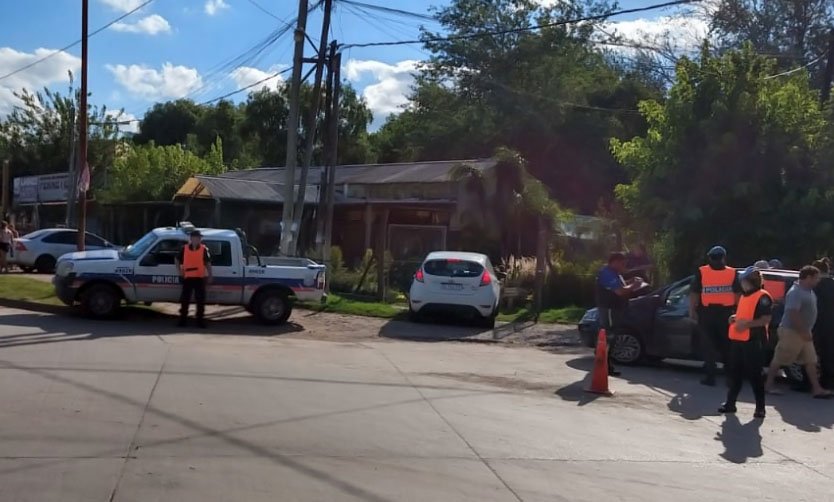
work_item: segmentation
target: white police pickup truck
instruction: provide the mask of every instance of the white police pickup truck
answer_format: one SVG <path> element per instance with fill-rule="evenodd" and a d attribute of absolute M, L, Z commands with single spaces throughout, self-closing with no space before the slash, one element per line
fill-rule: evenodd
<path fill-rule="evenodd" d="M 156 228 L 123 250 L 102 250 L 70 253 L 59 258 L 53 283 L 58 297 L 67 305 L 80 305 L 85 312 L 93 317 L 102 318 L 112 317 L 124 303 L 178 302 L 181 290 L 179 271 L 175 264 L 175 259 L 194 226 L 183 222 L 179 227 Z M 309 302 L 324 301 L 325 266 L 304 258 L 269 259 L 275 264 L 263 264 L 256 251 L 248 245 L 243 234 L 233 230 L 200 229 L 204 243 L 210 251 L 213 279 L 207 288 L 207 304 L 228 305 L 243 305 L 264 324 L 279 324 L 285 322 L 291 314 L 293 299 Z"/>

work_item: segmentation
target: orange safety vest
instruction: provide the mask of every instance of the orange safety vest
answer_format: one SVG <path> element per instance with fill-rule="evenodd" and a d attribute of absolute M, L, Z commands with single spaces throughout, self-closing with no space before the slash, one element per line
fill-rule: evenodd
<path fill-rule="evenodd" d="M 769 293 L 763 289 L 746 296 L 741 296 L 736 312 L 736 320 L 745 320 L 749 321 L 754 320 L 756 308 L 761 297 L 766 296 L 770 297 Z M 735 322 L 729 326 L 728 336 L 730 340 L 742 342 L 746 342 L 750 340 L 750 330 L 748 329 L 742 331 L 737 329 Z M 766 335 L 769 328 L 765 327 Z"/>
<path fill-rule="evenodd" d="M 733 284 L 735 280 L 736 270 L 728 266 L 721 270 L 716 270 L 707 265 L 700 267 L 702 285 L 701 298 L 701 304 L 704 306 L 720 306 L 731 307 L 735 305 L 736 301 L 736 295 L 733 291 Z"/>
<path fill-rule="evenodd" d="M 201 244 L 196 250 L 192 249 L 190 245 L 185 246 L 183 254 L 183 270 L 185 278 L 204 278 L 206 275 L 206 268 L 204 260 L 205 256 L 205 245 Z"/>
<path fill-rule="evenodd" d="M 771 279 L 763 278 L 763 287 L 770 295 L 773 301 L 777 302 L 783 300 L 785 296 L 786 292 L 786 285 L 784 280 L 778 279 Z"/>

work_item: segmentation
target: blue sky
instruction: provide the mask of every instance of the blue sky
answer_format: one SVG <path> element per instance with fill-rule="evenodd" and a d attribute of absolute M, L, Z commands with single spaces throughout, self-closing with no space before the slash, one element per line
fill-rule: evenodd
<path fill-rule="evenodd" d="M 258 58 L 244 61 L 242 65 L 218 68 L 265 38 L 278 27 L 278 21 L 258 8 L 258 4 L 279 18 L 290 19 L 296 15 L 297 0 L 156 0 L 121 22 L 91 38 L 89 45 L 89 79 L 93 102 L 114 109 L 123 108 L 128 117 L 140 117 L 154 102 L 186 97 L 199 101 L 209 100 L 257 81 L 289 65 L 292 52 L 291 36 L 284 37 Z M 0 26 L 3 37 L 0 43 L 0 75 L 4 75 L 80 38 L 80 0 L 29 0 L 4 4 Z M 353 48 L 343 55 L 343 74 L 365 97 L 376 116 L 375 127 L 389 114 L 397 112 L 405 101 L 415 61 L 428 56 L 417 46 Z M 420 24 L 434 26 L 429 22 L 389 15 L 368 16 L 337 0 L 331 36 L 345 43 L 417 38 Z M 38 89 L 44 86 L 66 89 L 68 70 L 79 71 L 80 45 L 13 76 L 0 81 L 0 115 L 7 114 L 15 102 L 12 92 L 21 88 Z M 643 15 L 619 18 L 621 31 L 642 36 L 676 24 L 671 12 L 657 11 Z M 141 4 L 145 0 L 90 0 L 90 31 L 94 30 Z M 372 3 L 424 13 L 432 6 L 444 5 L 444 0 L 363 0 Z M 313 38 L 318 40 L 321 18 L 317 11 L 309 19 L 308 30 Z M 623 0 L 620 7 L 627 8 L 650 4 L 651 0 Z M 245 99 L 245 91 L 232 99 Z"/>

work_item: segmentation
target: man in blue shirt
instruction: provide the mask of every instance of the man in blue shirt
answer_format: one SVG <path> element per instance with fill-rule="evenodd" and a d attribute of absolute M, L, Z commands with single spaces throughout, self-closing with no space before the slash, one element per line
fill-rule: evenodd
<path fill-rule="evenodd" d="M 601 326 L 606 330 L 608 336 L 609 348 L 608 365 L 609 375 L 618 376 L 619 372 L 614 369 L 611 357 L 612 347 L 615 338 L 614 331 L 622 321 L 628 304 L 628 299 L 634 296 L 636 292 L 646 286 L 641 277 L 636 277 L 626 282 L 621 275 L 626 270 L 627 258 L 622 252 L 614 252 L 609 257 L 608 264 L 600 269 L 596 282 L 596 302 Z"/>

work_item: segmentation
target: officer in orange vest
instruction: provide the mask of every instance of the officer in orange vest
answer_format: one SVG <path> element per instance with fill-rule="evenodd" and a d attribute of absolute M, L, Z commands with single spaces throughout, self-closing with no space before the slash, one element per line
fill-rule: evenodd
<path fill-rule="evenodd" d="M 762 371 L 765 361 L 764 351 L 767 344 L 769 327 L 772 317 L 773 300 L 768 292 L 763 289 L 763 281 L 761 273 L 753 267 L 749 267 L 741 275 L 741 285 L 743 293 L 739 300 L 736 312 L 731 318 L 727 336 L 730 344 L 727 362 L 728 370 L 728 390 L 726 402 L 719 408 L 719 412 L 727 414 L 736 412 L 736 402 L 744 380 L 749 380 L 754 393 L 756 405 L 754 417 L 765 418 L 765 389 Z"/>
<path fill-rule="evenodd" d="M 182 284 L 180 318 L 178 325 L 182 327 L 186 326 L 192 294 L 194 295 L 196 304 L 196 318 L 199 327 L 206 328 L 204 317 L 207 283 L 211 282 L 212 277 L 211 258 L 208 249 L 202 242 L 202 235 L 197 229 L 190 233 L 190 242 L 182 248 L 177 258 L 177 264 L 179 269 Z"/>
<path fill-rule="evenodd" d="M 733 313 L 741 290 L 735 269 L 726 266 L 726 250 L 720 246 L 715 246 L 708 251 L 708 263 L 697 270 L 691 287 L 689 317 L 698 324 L 701 350 L 704 356 L 706 377 L 700 383 L 714 387 L 716 383 L 717 361 L 724 360 L 727 342 L 726 337 L 728 320 Z"/>

